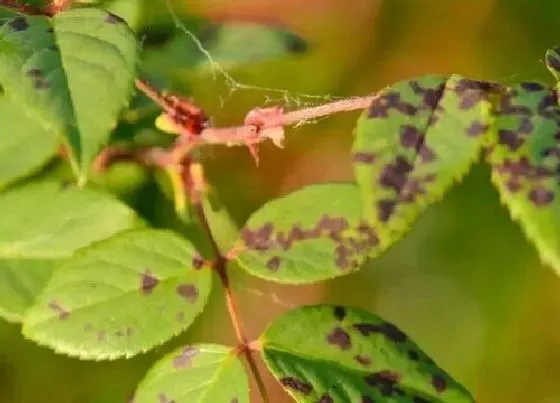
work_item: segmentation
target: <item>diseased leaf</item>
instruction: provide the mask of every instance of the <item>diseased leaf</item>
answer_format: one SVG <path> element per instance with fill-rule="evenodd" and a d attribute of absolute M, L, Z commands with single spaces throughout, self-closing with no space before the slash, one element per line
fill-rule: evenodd
<path fill-rule="evenodd" d="M 82 249 L 55 271 L 44 292 L 24 318 L 23 334 L 32 340 L 67 355 L 98 360 L 132 356 L 164 342 L 187 328 L 205 306 L 211 287 L 211 271 L 206 268 L 203 261 L 189 242 L 170 231 L 145 229 L 125 231 L 111 238 Z"/>
<path fill-rule="evenodd" d="M 52 268 L 59 262 L 71 256 L 75 250 L 140 224 L 136 214 L 129 208 L 108 195 L 87 189 L 79 189 L 67 187 L 56 181 L 44 181 L 17 187 L 8 192 L 0 193 L 0 211 L 4 212 L 0 221 L 0 316 L 12 321 L 20 321 L 26 309 L 31 305 L 50 277 Z"/>
<path fill-rule="evenodd" d="M 353 183 L 333 183 L 308 186 L 288 195 L 269 202 L 251 216 L 241 231 L 241 239 L 233 250 L 241 250 L 235 260 L 251 274 L 273 281 L 296 284 L 314 282 L 347 274 L 359 268 L 372 248 L 376 246 L 378 241 L 376 234 L 360 217 L 360 197 L 358 188 Z"/>
<path fill-rule="evenodd" d="M 260 338 L 264 361 L 275 377 L 297 402 L 306 403 L 326 402 L 347 403 L 365 402 L 426 403 L 436 402 L 445 403 L 474 402 L 468 391 L 449 376 L 408 337 L 397 327 L 366 311 L 339 306 L 319 305 L 300 308 L 289 312 L 272 322 Z"/>
<path fill-rule="evenodd" d="M 205 45 L 215 62 L 226 68 L 232 68 L 243 64 L 263 62 L 283 57 L 289 54 L 304 52 L 307 48 L 306 43 L 299 37 L 289 32 L 257 23 L 243 22 L 222 24 L 216 28 L 213 35 L 205 41 Z M 202 60 L 201 66 L 208 67 L 209 62 L 206 58 Z"/>
<path fill-rule="evenodd" d="M 156 363 L 141 382 L 134 396 L 134 403 L 172 402 L 177 403 L 249 403 L 249 386 L 246 373 L 233 348 L 224 346 L 207 344 L 184 346 L 176 350 Z"/>
<path fill-rule="evenodd" d="M 492 179 L 499 191 L 502 200 L 510 211 L 513 218 L 519 222 L 530 240 L 535 244 L 543 260 L 552 266 L 560 275 L 560 168 L 560 109 L 557 99 L 557 90 L 537 83 L 526 82 L 509 88 L 503 92 L 496 106 L 494 140 L 488 159 L 492 169 Z"/>
<path fill-rule="evenodd" d="M 73 167 L 80 180 L 84 181 L 91 161 L 107 140 L 111 130 L 115 127 L 120 111 L 131 93 L 135 69 L 137 47 L 133 33 L 120 17 L 94 8 L 72 10 L 58 14 L 52 18 L 41 16 L 18 16 L 0 26 L 0 83 L 12 100 L 23 107 L 29 118 L 36 119 L 46 129 L 62 137 L 70 147 Z"/>
<path fill-rule="evenodd" d="M 447 190 L 468 171 L 471 165 L 479 156 L 481 148 L 486 140 L 489 126 L 490 104 L 487 91 L 493 87 L 488 83 L 473 81 L 454 75 L 448 78 L 439 76 L 427 76 L 412 80 L 400 82 L 382 91 L 360 118 L 357 125 L 353 153 L 356 178 L 361 191 L 365 216 L 380 238 L 380 248 L 375 251 L 380 252 L 401 237 L 423 209 L 431 203 L 440 199 Z"/>
<path fill-rule="evenodd" d="M 28 118 L 21 107 L 4 96 L 0 96 L 0 140 L 0 190 L 20 179 L 37 171 L 49 160 L 55 155 L 60 140 L 54 134 L 46 130 L 36 121 Z"/>

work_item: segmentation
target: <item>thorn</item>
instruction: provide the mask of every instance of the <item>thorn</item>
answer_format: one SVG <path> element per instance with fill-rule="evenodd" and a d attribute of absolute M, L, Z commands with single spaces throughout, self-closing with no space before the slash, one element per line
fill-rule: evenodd
<path fill-rule="evenodd" d="M 256 144 L 247 144 L 247 146 L 254 160 L 257 167 L 259 166 L 260 159 L 258 153 L 258 145 Z"/>

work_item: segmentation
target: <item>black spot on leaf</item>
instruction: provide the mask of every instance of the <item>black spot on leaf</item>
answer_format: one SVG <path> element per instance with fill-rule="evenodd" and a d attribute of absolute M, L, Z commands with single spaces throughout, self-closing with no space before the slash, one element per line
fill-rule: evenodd
<path fill-rule="evenodd" d="M 334 401 L 331 396 L 330 396 L 327 394 L 323 394 L 318 401 L 318 403 L 334 403 Z"/>
<path fill-rule="evenodd" d="M 413 361 L 418 361 L 419 359 L 419 353 L 417 351 L 413 350 L 408 350 L 408 357 Z"/>
<path fill-rule="evenodd" d="M 150 295 L 154 288 L 158 285 L 159 281 L 157 278 L 152 275 L 149 269 L 146 269 L 142 275 L 141 278 L 141 292 L 145 295 Z"/>
<path fill-rule="evenodd" d="M 334 314 L 335 318 L 339 321 L 343 321 L 346 315 L 346 308 L 342 306 L 335 306 L 334 309 Z"/>
<path fill-rule="evenodd" d="M 407 335 L 395 326 L 389 323 L 377 324 L 362 323 L 360 324 L 355 324 L 353 327 L 357 330 L 364 336 L 368 336 L 373 334 L 378 333 L 382 334 L 389 339 L 395 342 L 405 342 L 407 339 Z"/>
<path fill-rule="evenodd" d="M 446 381 L 442 376 L 438 375 L 433 375 L 432 380 L 432 384 L 438 393 L 441 393 L 446 390 L 447 386 L 447 382 Z"/>
<path fill-rule="evenodd" d="M 59 319 L 62 320 L 66 320 L 70 316 L 70 312 L 62 307 L 58 302 L 53 300 L 48 305 L 49 308 L 59 315 Z"/>
<path fill-rule="evenodd" d="M 10 21 L 8 25 L 14 30 L 17 31 L 22 31 L 26 30 L 29 26 L 29 25 L 25 17 L 17 17 Z"/>
<path fill-rule="evenodd" d="M 550 204 L 554 199 L 554 193 L 550 190 L 543 187 L 535 187 L 530 191 L 529 195 L 529 199 L 537 206 L 544 206 Z"/>
<path fill-rule="evenodd" d="M 498 135 L 499 143 L 503 145 L 507 145 L 511 151 L 515 151 L 523 144 L 523 140 L 514 132 L 510 130 L 499 130 Z"/>
<path fill-rule="evenodd" d="M 198 294 L 198 289 L 195 285 L 189 284 L 179 284 L 176 289 L 177 294 L 182 297 L 189 301 L 191 303 L 195 303 L 198 298 L 199 292 Z"/>
<path fill-rule="evenodd" d="M 523 89 L 527 91 L 534 92 L 542 91 L 546 89 L 547 88 L 543 85 L 539 83 L 535 82 L 524 82 L 520 84 Z"/>
<path fill-rule="evenodd" d="M 281 262 L 281 258 L 277 256 L 275 256 L 268 260 L 267 264 L 266 262 L 266 266 L 269 270 L 273 271 L 277 271 L 279 269 Z"/>
<path fill-rule="evenodd" d="M 483 123 L 477 120 L 476 120 L 471 123 L 471 125 L 467 128 L 466 133 L 469 137 L 477 137 L 483 134 L 488 130 L 489 126 L 489 125 Z"/>
<path fill-rule="evenodd" d="M 200 353 L 199 349 L 191 347 L 186 347 L 182 349 L 180 354 L 173 358 L 173 367 L 176 369 L 182 369 L 191 367 L 193 358 Z"/>
<path fill-rule="evenodd" d="M 192 262 L 192 267 L 196 270 L 201 269 L 204 265 L 205 261 L 200 254 L 196 253 L 193 255 Z"/>
<path fill-rule="evenodd" d="M 419 129 L 411 125 L 403 125 L 400 129 L 400 135 L 401 145 L 406 148 L 416 148 L 417 144 L 421 141 L 423 136 Z"/>
<path fill-rule="evenodd" d="M 280 379 L 280 383 L 286 388 L 302 393 L 304 395 L 309 395 L 313 390 L 313 386 L 309 383 L 305 382 L 294 377 L 285 377 Z"/>
<path fill-rule="evenodd" d="M 398 394 L 403 393 L 397 387 L 400 379 L 400 375 L 395 372 L 386 370 L 374 373 L 367 375 L 364 379 L 367 384 L 373 387 L 378 388 L 383 396 L 388 397 Z"/>
<path fill-rule="evenodd" d="M 395 209 L 397 204 L 395 200 L 385 199 L 386 200 L 381 200 L 377 202 L 377 206 L 378 216 L 381 221 L 386 222 L 389 220 L 393 213 Z"/>
<path fill-rule="evenodd" d="M 389 188 L 393 188 L 397 192 L 403 187 L 405 183 L 409 173 L 412 171 L 413 167 L 404 157 L 398 156 L 396 159 L 394 164 L 387 164 L 384 168 L 380 175 L 379 182 L 382 185 Z"/>
<path fill-rule="evenodd" d="M 32 68 L 28 70 L 27 70 L 25 74 L 29 77 L 42 77 L 43 75 L 43 73 L 41 69 L 36 68 Z"/>
<path fill-rule="evenodd" d="M 286 46 L 288 51 L 292 53 L 297 53 L 297 54 L 306 52 L 308 50 L 308 46 L 306 42 L 300 38 L 294 35 L 288 35 L 285 39 Z"/>
<path fill-rule="evenodd" d="M 366 356 L 362 355 L 357 355 L 353 357 L 358 363 L 365 367 L 366 367 L 370 366 L 372 362 L 370 358 Z"/>
<path fill-rule="evenodd" d="M 375 161 L 375 154 L 367 152 L 355 152 L 353 156 L 353 163 L 369 164 L 373 164 Z"/>
<path fill-rule="evenodd" d="M 335 327 L 331 333 L 327 335 L 327 342 L 332 345 L 338 346 L 341 350 L 347 350 L 351 348 L 351 342 L 350 335 L 340 327 Z"/>
<path fill-rule="evenodd" d="M 125 23 L 125 20 L 121 17 L 112 13 L 107 13 L 107 15 L 105 18 L 105 22 L 109 23 L 110 24 L 118 24 Z"/>

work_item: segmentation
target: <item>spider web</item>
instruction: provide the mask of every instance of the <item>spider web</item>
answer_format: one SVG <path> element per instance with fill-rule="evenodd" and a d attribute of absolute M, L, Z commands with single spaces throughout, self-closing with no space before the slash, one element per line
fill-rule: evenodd
<path fill-rule="evenodd" d="M 172 20 L 173 24 L 177 31 L 188 37 L 207 61 L 212 72 L 212 76 L 215 81 L 221 78 L 224 82 L 228 89 L 226 96 L 219 95 L 220 107 L 224 108 L 227 100 L 233 96 L 236 92 L 246 90 L 259 92 L 263 92 L 263 105 L 283 103 L 283 106 L 296 109 L 318 105 L 339 99 L 344 99 L 346 97 L 320 94 L 293 93 L 286 89 L 261 86 L 243 82 L 237 80 L 220 65 L 213 57 L 210 52 L 196 35 L 181 20 L 173 6 L 171 0 L 163 0 Z M 304 125 L 317 123 L 321 118 L 316 118 L 299 122 L 292 127 L 296 128 Z"/>
<path fill-rule="evenodd" d="M 293 93 L 286 89 L 261 86 L 243 82 L 237 80 L 213 58 L 211 53 L 197 36 L 181 20 L 174 8 L 171 0 L 162 0 L 165 4 L 174 26 L 177 31 L 189 38 L 209 64 L 214 82 L 221 78 L 227 87 L 227 95 L 219 95 L 220 107 L 224 109 L 226 102 L 238 91 L 254 91 L 263 93 L 263 105 L 282 103 L 284 107 L 298 109 L 323 104 L 334 100 L 347 98 L 348 97 L 319 94 Z M 264 292 L 256 288 L 237 282 L 232 282 L 231 286 L 235 292 L 245 295 L 250 298 L 258 298 L 284 309 L 292 309 L 300 305 L 295 301 L 286 300 L 274 292 Z M 292 126 L 292 130 L 304 125 L 313 124 L 327 117 L 304 120 Z"/>

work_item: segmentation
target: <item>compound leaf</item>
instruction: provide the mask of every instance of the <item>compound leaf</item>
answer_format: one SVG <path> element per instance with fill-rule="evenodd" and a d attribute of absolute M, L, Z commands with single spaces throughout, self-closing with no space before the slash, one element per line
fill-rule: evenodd
<path fill-rule="evenodd" d="M 220 345 L 200 344 L 179 348 L 156 363 L 141 382 L 134 396 L 134 403 L 170 402 L 179 403 L 249 403 L 249 386 L 247 376 L 243 366 L 232 348 Z"/>
<path fill-rule="evenodd" d="M 43 165 L 55 155 L 60 140 L 54 134 L 44 129 L 37 121 L 28 118 L 21 106 L 4 96 L 0 96 L 0 130 L 3 134 L 0 138 L 0 190 L 20 179 L 39 170 Z"/>
<path fill-rule="evenodd" d="M 358 188 L 353 183 L 333 183 L 308 186 L 285 196 L 267 203 L 250 217 L 241 232 L 241 238 L 233 250 L 241 250 L 236 257 L 236 261 L 251 274 L 270 280 L 285 283 L 301 283 L 314 282 L 347 274 L 359 268 L 366 258 L 370 250 L 377 245 L 378 240 L 375 233 L 360 217 L 360 197 Z"/>
<path fill-rule="evenodd" d="M 507 206 L 513 218 L 519 222 L 530 240 L 535 244 L 543 260 L 552 266 L 560 275 L 560 108 L 557 100 L 556 89 L 546 87 L 537 83 L 525 82 L 504 90 L 497 103 L 493 134 L 494 138 L 488 160 L 492 168 L 492 179 L 500 194 L 502 202 Z"/>
<path fill-rule="evenodd" d="M 365 402 L 424 403 L 436 402 L 443 403 L 474 402 L 469 392 L 441 369 L 409 338 L 399 328 L 364 310 L 339 306 L 319 305 L 300 308 L 287 313 L 272 322 L 260 338 L 264 361 L 274 376 L 297 402 L 305 403 L 328 402 L 346 403 Z"/>
<path fill-rule="evenodd" d="M 64 139 L 70 147 L 72 165 L 80 181 L 85 181 L 89 165 L 116 125 L 119 113 L 131 93 L 135 69 L 137 47 L 133 33 L 120 17 L 94 8 L 69 10 L 50 18 L 43 16 L 18 16 L 0 25 L 0 83 L 9 97 L 24 108 L 29 117 L 38 121 L 44 127 Z"/>
<path fill-rule="evenodd" d="M 4 212 L 0 224 L 0 316 L 12 321 L 20 321 L 25 311 L 33 302 L 46 283 L 55 264 L 71 256 L 75 250 L 91 243 L 111 236 L 116 233 L 135 226 L 140 223 L 134 211 L 106 194 L 87 189 L 78 189 L 62 185 L 54 181 L 45 181 L 17 187 L 8 192 L 0 193 L 0 211 Z"/>
<path fill-rule="evenodd" d="M 45 290 L 24 318 L 23 335 L 40 344 L 48 346 L 59 352 L 84 359 L 114 359 L 118 357 L 129 357 L 152 348 L 186 329 L 205 306 L 211 287 L 211 270 L 206 269 L 203 261 L 189 242 L 171 231 L 146 229 L 137 229 L 120 233 L 113 237 L 82 249 L 55 271 Z"/>
<path fill-rule="evenodd" d="M 402 236 L 421 211 L 429 204 L 441 198 L 446 191 L 469 170 L 472 163 L 478 158 L 489 128 L 490 103 L 488 99 L 490 84 L 466 79 L 454 75 L 448 78 L 437 76 L 427 76 L 412 80 L 400 82 L 382 91 L 358 120 L 353 151 L 353 158 L 356 178 L 361 190 L 365 217 L 379 235 L 381 247 L 375 251 L 381 251 Z"/>

